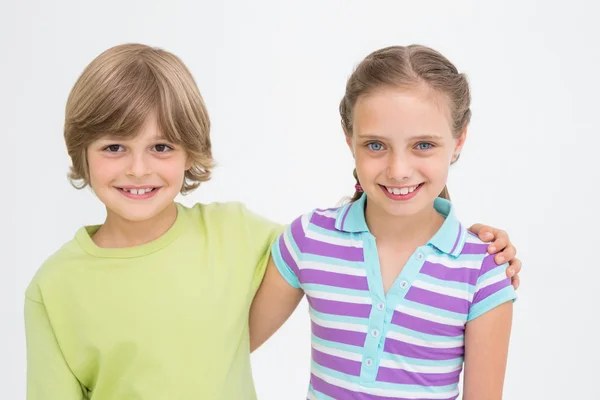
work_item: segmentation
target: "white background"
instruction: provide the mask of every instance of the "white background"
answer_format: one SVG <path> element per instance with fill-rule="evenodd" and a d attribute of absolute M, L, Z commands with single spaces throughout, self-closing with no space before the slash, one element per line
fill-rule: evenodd
<path fill-rule="evenodd" d="M 316 206 L 332 206 L 353 191 L 352 160 L 339 125 L 337 107 L 352 68 L 369 52 L 386 45 L 420 43 L 438 49 L 469 75 L 473 92 L 473 118 L 469 137 L 459 163 L 452 169 L 449 188 L 464 223 L 482 222 L 508 230 L 525 265 L 515 314 L 504 398 L 520 400 L 543 399 L 599 399 L 600 354 L 598 336 L 600 262 L 594 258 L 600 238 L 595 201 L 600 176 L 598 127 L 600 79 L 598 7 L 593 1 L 387 1 L 250 2 L 242 1 L 30 1 L 2 0 L 0 7 L 0 128 L 2 151 L 0 159 L 2 218 L 0 222 L 0 400 L 25 399 L 25 346 L 22 310 L 24 289 L 39 265 L 83 224 L 103 222 L 104 209 L 89 191 L 75 191 L 65 179 L 69 163 L 61 136 L 66 96 L 83 68 L 104 49 L 125 42 L 140 42 L 165 48 L 180 56 L 196 77 L 212 118 L 214 154 L 219 164 L 212 180 L 182 202 L 241 200 L 252 209 L 282 223 Z M 310 348 L 307 304 L 303 302 L 287 324 L 252 358 L 259 400 L 304 398 L 307 389 Z"/>

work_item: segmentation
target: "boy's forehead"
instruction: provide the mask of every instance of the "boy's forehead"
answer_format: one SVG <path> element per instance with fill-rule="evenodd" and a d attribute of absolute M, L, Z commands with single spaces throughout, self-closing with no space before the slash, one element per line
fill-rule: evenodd
<path fill-rule="evenodd" d="M 145 117 L 142 124 L 135 129 L 128 132 L 117 133 L 111 132 L 106 133 L 106 136 L 110 139 L 116 139 L 134 141 L 151 140 L 164 139 L 164 136 L 158 123 L 157 118 L 154 112 L 152 112 Z"/>
<path fill-rule="evenodd" d="M 160 131 L 156 132 L 141 131 L 133 134 L 127 134 L 107 133 L 98 138 L 97 140 L 110 141 L 125 141 L 129 142 L 144 141 L 152 141 L 165 140 L 165 138 Z"/>

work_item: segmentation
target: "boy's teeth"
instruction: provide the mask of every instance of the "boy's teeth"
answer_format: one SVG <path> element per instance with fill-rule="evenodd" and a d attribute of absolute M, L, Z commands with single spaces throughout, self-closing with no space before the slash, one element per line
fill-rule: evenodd
<path fill-rule="evenodd" d="M 123 189 L 135 195 L 139 195 L 147 193 L 153 190 L 153 188 L 148 188 L 144 189 Z"/>

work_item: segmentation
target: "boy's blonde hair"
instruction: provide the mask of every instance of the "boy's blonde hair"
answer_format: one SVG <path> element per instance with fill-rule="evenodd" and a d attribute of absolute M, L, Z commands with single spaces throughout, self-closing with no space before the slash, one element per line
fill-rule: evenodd
<path fill-rule="evenodd" d="M 125 138 L 135 137 L 150 112 L 156 112 L 159 128 L 167 141 L 183 146 L 191 160 L 191 168 L 185 172 L 185 178 L 181 193 L 186 194 L 198 187 L 201 183 L 209 180 L 214 162 L 212 157 L 210 135 L 210 120 L 202 97 L 191 73 L 178 57 L 164 50 L 140 44 L 123 44 L 104 51 L 87 66 L 73 87 L 67 102 L 64 129 L 65 142 L 72 164 L 68 177 L 73 186 L 80 189 L 90 184 L 87 157 L 87 148 L 91 143 L 107 134 Z"/>

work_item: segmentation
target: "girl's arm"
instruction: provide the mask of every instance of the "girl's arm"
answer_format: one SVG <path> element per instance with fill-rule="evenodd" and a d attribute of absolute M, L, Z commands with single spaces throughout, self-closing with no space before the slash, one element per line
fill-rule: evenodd
<path fill-rule="evenodd" d="M 463 400 L 501 400 L 502 396 L 512 320 L 513 302 L 508 301 L 483 314 L 467 323 L 465 333 L 465 364 L 463 394 Z"/>
<path fill-rule="evenodd" d="M 264 278 L 251 305 L 249 326 L 250 332 L 250 343 L 251 351 L 254 351 L 277 331 L 289 317 L 295 309 L 303 296 L 302 289 L 293 287 L 285 280 L 277 269 L 272 258 L 270 256 Z"/>
<path fill-rule="evenodd" d="M 24 310 L 25 314 L 26 339 L 27 347 L 27 400 L 43 400 L 50 399 L 73 400 L 82 400 L 84 396 L 84 390 L 77 379 L 71 371 L 64 358 L 49 320 L 44 304 L 26 297 Z"/>

